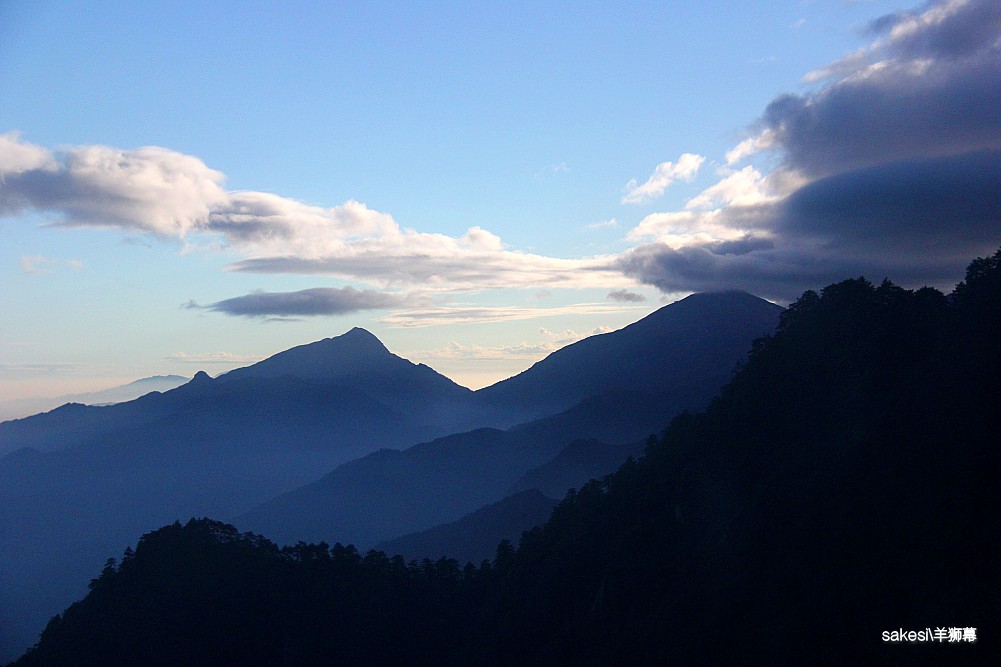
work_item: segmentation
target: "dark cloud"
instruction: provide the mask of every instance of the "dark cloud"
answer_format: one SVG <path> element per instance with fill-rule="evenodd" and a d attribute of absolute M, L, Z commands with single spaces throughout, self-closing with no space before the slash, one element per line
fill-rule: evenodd
<path fill-rule="evenodd" d="M 389 309 L 406 305 L 407 297 L 367 290 L 357 290 L 349 286 L 344 288 L 315 288 L 292 292 L 258 292 L 217 302 L 203 307 L 209 310 L 237 316 L 269 318 L 273 321 L 277 318 L 342 315 L 363 310 Z M 190 302 L 184 307 L 193 307 Z"/>
<path fill-rule="evenodd" d="M 806 289 L 823 281 L 829 272 L 808 253 L 799 253 L 792 249 L 783 250 L 769 249 L 739 254 L 723 252 L 719 246 L 689 246 L 675 249 L 662 244 L 654 243 L 639 246 L 624 254 L 619 261 L 620 268 L 627 275 L 666 292 L 692 291 L 697 292 L 731 289 L 745 290 L 766 298 L 787 302 Z"/>
<path fill-rule="evenodd" d="M 868 31 L 869 35 L 885 35 L 890 38 L 884 41 L 886 51 L 894 56 L 914 57 L 959 58 L 984 49 L 998 47 L 998 36 L 1001 31 L 1001 4 L 994 0 L 953 0 L 928 5 L 932 13 L 904 12 L 892 13 L 876 19 L 870 23 Z"/>
<path fill-rule="evenodd" d="M 757 231 L 737 240 L 673 249 L 659 243 L 640 246 L 620 257 L 619 266 L 627 275 L 665 291 L 701 291 L 719 289 L 744 289 L 765 297 L 788 301 L 805 291 L 851 276 L 863 275 L 875 281 L 885 277 L 910 286 L 933 285 L 947 290 L 962 277 L 966 264 L 975 257 L 993 252 L 1001 243 L 1001 151 L 931 159 L 900 161 L 830 176 L 808 184 L 777 203 L 754 207 L 752 218 Z M 736 206 L 721 213 L 734 226 L 746 226 L 746 212 Z"/>
<path fill-rule="evenodd" d="M 815 236 L 844 244 L 870 247 L 881 253 L 890 252 L 954 251 L 964 254 L 974 253 L 1001 242 L 1001 151 L 927 159 L 899 161 L 844 173 L 819 180 L 801 188 L 776 207 L 773 229 L 784 236 Z"/>
<path fill-rule="evenodd" d="M 915 258 L 911 255 L 889 255 L 879 256 L 866 252 L 855 254 L 849 249 L 820 244 L 799 244 L 787 242 L 741 254 L 723 253 L 719 246 L 690 246 L 678 249 L 655 243 L 638 246 L 619 258 L 619 268 L 627 275 L 666 292 L 692 291 L 696 292 L 739 289 L 779 302 L 791 302 L 808 289 L 816 289 L 849 277 L 863 276 L 875 281 L 889 278 L 899 284 L 914 286 L 931 285 L 948 289 L 962 277 L 963 270 L 973 256 L 943 258 L 933 253 Z"/>
<path fill-rule="evenodd" d="M 615 290 L 608 293 L 607 298 L 610 300 L 618 302 L 630 302 L 634 303 L 638 302 L 642 302 L 646 300 L 643 295 L 623 289 Z"/>
<path fill-rule="evenodd" d="M 894 14 L 873 22 L 874 30 L 888 35 L 877 41 L 863 56 L 854 55 L 826 69 L 842 77 L 810 95 L 782 95 L 767 107 L 761 123 L 773 133 L 775 144 L 784 151 L 787 166 L 809 176 L 817 177 L 893 160 L 950 155 L 987 150 L 1001 150 L 1001 115 L 998 111 L 1001 94 L 1001 4 L 995 0 L 972 0 L 968 2 L 935 3 L 918 14 Z"/>
<path fill-rule="evenodd" d="M 676 249 L 659 242 L 634 248 L 619 259 L 619 267 L 628 275 L 668 292 L 739 288 L 782 301 L 796 298 L 802 291 L 852 276 L 891 280 L 909 286 L 933 285 L 947 290 L 960 279 L 969 260 L 995 251 L 1001 242 L 1001 4 L 997 0 L 952 0 L 928 4 L 914 12 L 889 15 L 871 23 L 870 30 L 881 37 L 871 46 L 807 78 L 831 81 L 811 94 L 780 96 L 768 106 L 762 119 L 762 144 L 781 151 L 782 167 L 771 177 L 806 181 L 785 198 L 754 206 L 730 206 L 719 211 L 712 224 L 746 232 L 738 241 L 695 244 Z"/>
<path fill-rule="evenodd" d="M 764 120 L 785 153 L 786 166 L 810 176 L 821 176 L 892 160 L 1001 149 L 1001 115 L 998 111 L 998 101 L 1001 97 L 1001 50 L 967 61 L 928 64 L 924 74 L 914 75 L 905 70 L 922 66 L 916 64 L 895 63 L 864 77 L 846 79 L 807 97 L 788 95 L 778 98 L 767 107 Z"/>

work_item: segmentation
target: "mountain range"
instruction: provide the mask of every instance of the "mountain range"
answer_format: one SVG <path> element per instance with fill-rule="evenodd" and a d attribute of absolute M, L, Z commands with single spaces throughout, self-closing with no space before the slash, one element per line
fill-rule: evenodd
<path fill-rule="evenodd" d="M 166 375 L 143 378 L 124 385 L 92 392 L 71 394 L 54 397 L 42 397 L 20 398 L 0 402 L 0 422 L 34 415 L 68 403 L 78 403 L 88 405 L 104 405 L 130 401 L 153 391 L 164 392 L 189 382 L 190 378 L 177 375 Z"/>
<path fill-rule="evenodd" d="M 477 565 L 435 556 L 464 534 L 479 555 L 484 541 L 544 514 L 547 497 L 534 488 L 485 505 L 463 518 L 380 543 L 416 559 L 322 541 L 279 546 L 267 538 L 210 518 L 173 523 L 145 534 L 121 556 L 94 570 L 88 595 L 51 620 L 36 647 L 16 667 L 70 664 L 546 664 L 996 664 L 1000 541 L 993 526 L 1001 509 L 998 395 L 1001 391 L 1001 255 L 975 261 L 951 295 L 852 278 L 805 294 L 780 315 L 775 333 L 755 340 L 746 361 L 703 410 L 684 410 L 612 473 L 568 491 L 543 524 L 496 544 L 493 557 Z M 588 474 L 617 451 L 594 439 L 577 439 L 562 447 L 534 437 L 544 419 L 505 431 L 490 427 L 437 439 L 400 451 L 381 451 L 339 467 L 313 484 L 261 507 L 310 507 L 286 501 L 324 500 L 331 515 L 350 486 L 364 494 L 365 471 L 395 481 L 411 503 L 440 502 L 413 483 L 415 466 L 435 471 L 425 485 L 451 487 L 455 472 L 439 465 L 482 440 L 470 465 L 559 450 L 548 462 L 522 473 L 507 491 L 532 482 L 559 483 L 562 473 Z M 465 487 L 501 484 L 489 473 L 465 478 Z M 477 491 L 442 488 L 445 503 Z M 909 633 L 927 633 L 923 641 L 898 641 L 891 636 Z M 618 452 L 635 451 L 638 442 L 626 439 Z"/>
<path fill-rule="evenodd" d="M 71 405 L 0 425 L 0 522 L 0 617 L 6 621 L 1 654 L 15 654 L 34 638 L 46 619 L 83 592 L 89 573 L 151 526 L 191 516 L 233 517 L 244 526 L 288 543 L 305 540 L 351 543 L 364 547 L 455 521 L 511 494 L 529 471 L 545 464 L 560 465 L 559 453 L 581 438 L 599 438 L 609 450 L 607 461 L 624 460 L 647 435 L 663 429 L 672 414 L 704 406 L 746 356 L 753 340 L 773 330 L 782 308 L 742 292 L 699 294 L 669 305 L 622 330 L 589 338 L 556 352 L 515 378 L 474 393 L 430 369 L 391 354 L 374 335 L 361 329 L 292 349 L 213 379 L 201 372 L 177 389 L 106 407 Z"/>

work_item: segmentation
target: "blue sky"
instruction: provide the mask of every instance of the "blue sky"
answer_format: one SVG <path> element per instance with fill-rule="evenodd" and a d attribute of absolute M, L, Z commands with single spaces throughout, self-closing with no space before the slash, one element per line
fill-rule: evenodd
<path fill-rule="evenodd" d="M 993 0 L 951 0 L 914 6 L 897 2 L 415 3 L 56 2 L 8 0 L 0 3 L 0 271 L 4 335 L 0 340 L 0 400 L 101 388 L 151 374 L 221 372 L 282 350 L 363 325 L 395 351 L 475 388 L 518 372 L 557 347 L 598 331 L 618 328 L 691 291 L 737 287 L 780 302 L 850 275 L 951 288 L 969 260 L 1001 245 L 999 153 L 1001 149 L 1001 10 Z"/>

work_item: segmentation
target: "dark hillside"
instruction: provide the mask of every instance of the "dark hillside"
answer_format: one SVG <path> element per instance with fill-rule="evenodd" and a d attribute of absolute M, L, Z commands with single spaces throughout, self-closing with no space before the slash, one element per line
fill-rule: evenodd
<path fill-rule="evenodd" d="M 886 282 L 877 287 L 860 278 L 804 294 L 784 315 L 777 334 L 757 344 L 746 367 L 704 414 L 679 416 L 641 462 L 628 464 L 604 481 L 589 484 L 558 507 L 549 523 L 525 538 L 470 647 L 477 660 L 508 664 L 551 660 L 600 665 L 621 660 L 721 664 L 978 663 L 997 647 L 999 572 L 998 491 L 1001 364 L 996 363 L 1001 342 L 991 331 L 1001 312 L 998 253 L 989 271 L 972 272 L 950 300 L 933 290 L 906 291 Z M 979 628 L 978 643 L 883 643 L 881 631 L 945 627 Z"/>

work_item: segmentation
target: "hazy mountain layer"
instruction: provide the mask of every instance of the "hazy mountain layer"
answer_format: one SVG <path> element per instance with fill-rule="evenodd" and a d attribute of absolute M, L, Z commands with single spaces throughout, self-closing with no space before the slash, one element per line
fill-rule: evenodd
<path fill-rule="evenodd" d="M 246 516 L 246 523 L 281 540 L 323 539 L 368 545 L 455 520 L 503 497 L 525 472 L 554 458 L 571 440 L 594 436 L 613 443 L 628 443 L 662 428 L 670 414 L 704 405 L 745 354 L 752 339 L 774 328 L 779 307 L 745 294 L 728 293 L 693 297 L 666 307 L 620 333 L 580 341 L 520 375 L 516 389 L 541 402 L 527 411 L 499 389 L 475 394 L 427 368 L 392 355 L 375 337 L 361 329 L 293 349 L 213 380 L 203 373 L 175 390 L 108 407 L 67 406 L 46 414 L 0 425 L 0 450 L 15 451 L 0 461 L 0 556 L 6 566 L 0 574 L 0 618 L 10 618 L 8 647 L 27 640 L 56 609 L 77 596 L 93 567 L 150 526 L 190 516 L 235 516 L 273 498 Z M 511 424 L 527 413 L 543 418 L 509 432 L 467 429 L 481 424 Z M 68 536 L 76 545 L 72 551 L 58 548 Z M 282 494 L 323 476 L 328 476 L 286 496 Z M 691 356 L 691 363 L 681 363 L 678 349 Z"/>
<path fill-rule="evenodd" d="M 745 293 L 732 292 L 697 295 L 667 306 L 620 331 L 579 341 L 553 354 L 520 375 L 504 392 L 521 391 L 552 407 L 560 406 L 567 397 L 583 396 L 566 410 L 504 431 L 488 429 L 454 435 L 397 452 L 380 452 L 340 467 L 312 484 L 274 499 L 234 519 L 241 527 L 270 536 L 281 543 L 324 540 L 352 543 L 366 549 L 376 543 L 452 521 L 506 496 L 526 472 L 549 461 L 576 438 L 598 437 L 615 444 L 631 443 L 663 428 L 668 418 L 684 410 L 703 407 L 745 357 L 753 339 L 774 329 L 781 308 Z M 511 405 L 496 386 L 476 392 L 476 399 L 496 412 L 510 408 L 522 415 L 521 407 Z M 607 454 L 614 462 L 598 464 L 604 473 L 628 457 L 630 450 L 623 449 L 621 455 Z M 690 364 L 683 364 L 678 350 L 694 355 Z"/>
<path fill-rule="evenodd" d="M 478 565 L 484 560 L 492 560 L 496 553 L 498 543 L 504 540 L 514 543 L 518 542 L 523 532 L 546 522 L 558 501 L 533 488 L 513 494 L 480 509 L 453 522 L 377 544 L 373 549 L 394 555 L 399 554 L 408 560 L 452 558 L 463 564 L 470 562 Z"/>
<path fill-rule="evenodd" d="M 371 334 L 356 329 L 343 336 L 290 350 L 267 361 L 214 380 L 202 373 L 180 388 L 107 407 L 67 405 L 48 413 L 0 424 L 0 451 L 13 452 L 0 460 L 0 573 L 0 613 L 5 633 L 0 638 L 0 655 L 27 641 L 54 611 L 82 593 L 88 571 L 149 527 L 181 517 L 209 515 L 229 516 L 310 481 L 342 463 L 383 447 L 405 447 L 465 425 L 472 393 L 431 370 L 390 354 Z M 69 535 L 76 545 L 72 551 L 58 548 Z"/>

